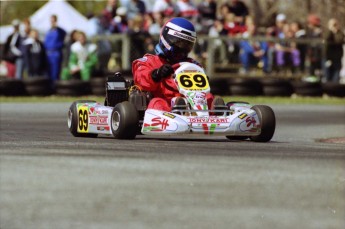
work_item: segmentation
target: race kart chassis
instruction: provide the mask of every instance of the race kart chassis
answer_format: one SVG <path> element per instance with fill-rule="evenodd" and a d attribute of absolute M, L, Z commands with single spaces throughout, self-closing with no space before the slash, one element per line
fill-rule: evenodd
<path fill-rule="evenodd" d="M 223 135 L 230 139 L 244 139 L 249 138 L 254 141 L 263 142 L 267 142 L 272 138 L 275 128 L 275 118 L 273 110 L 269 107 L 264 105 L 259 105 L 253 106 L 247 103 L 241 102 L 229 102 L 225 108 L 210 110 L 206 110 L 182 109 L 176 108 L 169 112 L 151 109 L 147 109 L 147 105 L 152 97 L 150 93 L 142 91 L 134 85 L 132 79 L 125 79 L 118 73 L 113 76 L 108 77 L 106 84 L 106 97 L 103 105 L 94 101 L 76 101 L 71 106 L 68 115 L 68 125 L 71 132 L 74 136 L 81 137 L 94 137 L 100 134 L 107 134 L 119 139 L 132 139 L 139 134 L 160 136 L 167 135 L 197 134 L 210 135 Z"/>

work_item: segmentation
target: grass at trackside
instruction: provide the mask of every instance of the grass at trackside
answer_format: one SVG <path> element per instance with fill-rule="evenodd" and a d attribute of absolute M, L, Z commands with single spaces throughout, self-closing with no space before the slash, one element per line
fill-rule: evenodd
<path fill-rule="evenodd" d="M 231 101 L 241 101 L 248 102 L 251 104 L 309 104 L 332 105 L 345 105 L 345 98 L 327 97 L 300 97 L 296 96 L 288 97 L 263 97 L 265 96 L 252 97 L 224 96 L 224 99 L 226 102 Z M 43 103 L 66 102 L 72 102 L 76 100 L 94 100 L 98 102 L 103 103 L 104 101 L 104 97 L 91 96 L 75 97 L 50 96 L 46 97 L 8 97 L 0 96 L 0 103 Z"/>

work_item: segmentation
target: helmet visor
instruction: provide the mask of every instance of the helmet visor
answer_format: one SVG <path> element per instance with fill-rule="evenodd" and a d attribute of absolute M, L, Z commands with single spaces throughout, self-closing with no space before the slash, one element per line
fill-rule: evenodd
<path fill-rule="evenodd" d="M 170 29 L 167 34 L 166 37 L 166 39 L 170 45 L 174 47 L 176 51 L 190 53 L 188 52 L 192 51 L 196 38 L 192 36 L 173 30 Z"/>

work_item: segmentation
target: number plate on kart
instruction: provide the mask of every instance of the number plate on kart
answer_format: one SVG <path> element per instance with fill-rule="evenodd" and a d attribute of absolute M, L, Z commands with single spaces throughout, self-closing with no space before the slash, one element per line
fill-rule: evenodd
<path fill-rule="evenodd" d="M 190 91 L 203 91 L 208 89 L 209 87 L 209 85 L 207 77 L 204 73 L 198 72 L 183 72 L 176 75 L 176 81 L 177 83 L 179 88 L 182 89 Z"/>

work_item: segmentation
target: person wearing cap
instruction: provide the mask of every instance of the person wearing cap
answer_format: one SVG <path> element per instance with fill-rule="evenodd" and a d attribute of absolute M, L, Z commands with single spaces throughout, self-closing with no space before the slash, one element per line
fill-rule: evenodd
<path fill-rule="evenodd" d="M 49 76 L 53 83 L 59 79 L 62 65 L 63 56 L 62 51 L 64 46 L 64 42 L 66 34 L 65 30 L 64 30 L 57 25 L 57 17 L 56 15 L 52 15 L 50 19 L 51 21 L 51 28 L 46 35 L 44 43 L 46 50 L 49 69 Z"/>
<path fill-rule="evenodd" d="M 18 79 L 22 79 L 25 65 L 24 66 L 23 49 L 23 43 L 24 39 L 21 35 L 19 30 L 20 22 L 18 19 L 16 19 L 12 21 L 12 25 L 14 29 L 14 32 L 8 37 L 4 46 L 4 59 L 9 62 L 15 65 L 15 78 Z"/>

